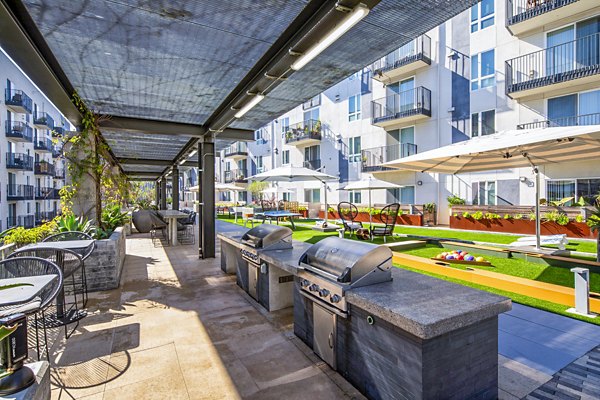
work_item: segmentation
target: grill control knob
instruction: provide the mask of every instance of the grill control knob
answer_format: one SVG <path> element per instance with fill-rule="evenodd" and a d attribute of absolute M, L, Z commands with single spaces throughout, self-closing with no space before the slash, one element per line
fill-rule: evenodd
<path fill-rule="evenodd" d="M 330 300 L 332 303 L 336 303 L 340 302 L 341 298 L 339 295 L 335 294 L 332 296 L 331 296 Z"/>
<path fill-rule="evenodd" d="M 325 289 L 321 289 L 320 291 L 319 289 L 319 294 L 321 297 L 325 297 L 329 295 L 329 290 Z"/>
<path fill-rule="evenodd" d="M 319 286 L 315 284 L 311 284 L 313 285 L 310 285 L 309 290 L 313 292 L 317 291 L 319 290 Z"/>
<path fill-rule="evenodd" d="M 310 282 L 308 280 L 304 279 L 300 282 L 301 287 L 306 287 L 310 285 Z"/>

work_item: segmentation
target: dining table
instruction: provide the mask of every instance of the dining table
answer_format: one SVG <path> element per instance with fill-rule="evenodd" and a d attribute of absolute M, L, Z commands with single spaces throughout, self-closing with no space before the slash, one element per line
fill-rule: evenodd
<path fill-rule="evenodd" d="M 159 210 L 158 212 L 161 217 L 167 221 L 168 225 L 168 232 L 169 240 L 172 246 L 178 245 L 177 234 L 177 220 L 182 219 L 189 218 L 189 214 L 187 214 L 177 210 Z"/>
<path fill-rule="evenodd" d="M 16 306 L 33 301 L 45 287 L 56 279 L 58 279 L 58 275 L 54 274 L 43 275 L 0 279 L 0 287 L 9 287 L 2 290 L 2 296 L 0 296 L 0 307 Z"/>

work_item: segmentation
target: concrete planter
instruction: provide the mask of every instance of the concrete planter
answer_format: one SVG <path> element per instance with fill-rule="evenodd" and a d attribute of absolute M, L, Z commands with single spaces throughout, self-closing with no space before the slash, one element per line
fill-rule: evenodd
<path fill-rule="evenodd" d="M 122 269 L 125 260 L 126 248 L 126 236 L 124 227 L 118 227 L 108 239 L 97 240 L 95 250 L 85 262 L 88 286 L 88 291 L 100 291 L 114 289 L 119 287 Z"/>
<path fill-rule="evenodd" d="M 450 216 L 450 228 L 459 229 L 502 232 L 511 233 L 533 235 L 535 234 L 535 221 L 523 219 L 486 219 L 476 220 L 472 218 L 467 218 L 459 216 Z M 586 223 L 570 221 L 567 225 L 560 225 L 554 222 L 546 221 L 542 221 L 541 226 L 541 235 L 548 235 L 565 234 L 569 237 L 576 238 L 595 238 Z"/>

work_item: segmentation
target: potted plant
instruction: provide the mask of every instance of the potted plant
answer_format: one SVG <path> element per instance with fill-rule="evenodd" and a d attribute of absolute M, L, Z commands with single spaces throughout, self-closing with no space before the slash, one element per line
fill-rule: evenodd
<path fill-rule="evenodd" d="M 425 216 L 425 225 L 429 226 L 430 225 L 435 225 L 435 219 L 436 205 L 434 202 L 426 203 L 424 203 L 423 208 Z"/>

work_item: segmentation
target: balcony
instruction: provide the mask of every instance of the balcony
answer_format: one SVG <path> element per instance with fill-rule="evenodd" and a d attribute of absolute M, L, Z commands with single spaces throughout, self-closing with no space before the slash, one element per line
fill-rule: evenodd
<path fill-rule="evenodd" d="M 53 130 L 54 128 L 54 121 L 53 119 L 48 113 L 44 112 L 40 112 L 35 115 L 34 118 L 33 122 L 35 126 L 42 129 L 46 129 Z"/>
<path fill-rule="evenodd" d="M 7 228 L 17 227 L 32 228 L 35 226 L 35 215 L 21 215 L 19 216 L 11 216 L 7 217 Z"/>
<path fill-rule="evenodd" d="M 66 176 L 65 171 L 64 169 L 55 168 L 54 174 L 53 178 L 56 179 L 60 180 L 64 180 Z"/>
<path fill-rule="evenodd" d="M 54 158 L 57 158 L 62 157 L 63 153 L 62 152 L 62 148 L 59 147 L 55 145 L 56 146 L 52 146 L 52 150 L 51 150 L 53 159 Z"/>
<path fill-rule="evenodd" d="M 246 142 L 235 142 L 235 143 L 227 147 L 224 152 L 224 156 L 227 158 L 230 158 L 234 160 L 246 159 L 248 155 Z"/>
<path fill-rule="evenodd" d="M 12 111 L 16 113 L 29 114 L 32 112 L 32 101 L 23 91 L 19 90 L 14 90 L 5 89 L 5 105 Z"/>
<path fill-rule="evenodd" d="M 53 211 L 45 211 L 43 212 L 36 212 L 35 215 L 35 225 L 40 225 L 44 223 L 45 222 L 53 220 L 57 215 L 57 212 Z"/>
<path fill-rule="evenodd" d="M 33 170 L 33 158 L 28 155 L 20 153 L 6 153 L 6 166 L 8 170 L 22 170 L 29 171 Z"/>
<path fill-rule="evenodd" d="M 34 188 L 32 185 L 14 184 L 7 184 L 7 201 L 32 200 L 34 199 Z"/>
<path fill-rule="evenodd" d="M 241 170 L 238 169 L 234 170 L 224 171 L 224 179 L 225 183 L 245 183 L 246 181 L 246 174 Z"/>
<path fill-rule="evenodd" d="M 5 123 L 5 134 L 7 138 L 17 142 L 31 142 L 33 137 L 33 129 L 23 122 L 6 120 Z"/>
<path fill-rule="evenodd" d="M 41 139 L 34 140 L 34 150 L 40 152 L 49 153 L 53 151 L 53 145 L 51 140 L 46 138 L 39 138 Z"/>
<path fill-rule="evenodd" d="M 290 145 L 299 146 L 306 146 L 318 144 L 322 141 L 321 126 L 321 121 L 315 120 L 308 120 L 303 122 L 295 124 L 289 126 L 285 134 L 285 143 Z"/>
<path fill-rule="evenodd" d="M 52 133 L 53 137 L 60 136 L 62 136 L 63 135 L 65 131 L 63 127 L 57 127 L 56 125 L 52 131 Z"/>
<path fill-rule="evenodd" d="M 600 82 L 600 34 L 596 33 L 582 38 L 512 59 L 506 62 L 506 93 L 513 99 L 535 96 L 550 97 L 574 90 L 573 86 L 579 86 L 578 90 L 585 90 L 585 85 L 591 86 L 596 85 Z"/>
<path fill-rule="evenodd" d="M 37 175 L 43 175 L 54 176 L 55 174 L 55 169 L 54 165 L 46 161 L 39 161 L 35 163 L 34 173 Z"/>
<path fill-rule="evenodd" d="M 507 0 L 506 5 L 506 14 L 507 16 L 506 25 L 508 29 L 513 35 L 518 36 L 542 28 L 547 24 L 556 22 L 590 10 L 598 5 L 597 0 Z M 564 20 L 565 23 L 570 21 Z"/>
<path fill-rule="evenodd" d="M 372 65 L 373 79 L 387 84 L 395 82 L 408 74 L 431 64 L 431 41 L 430 37 L 426 35 L 422 35 L 393 52 L 377 61 Z"/>
<path fill-rule="evenodd" d="M 321 160 L 319 159 L 315 160 L 305 160 L 303 163 L 303 167 L 313 170 L 320 170 L 321 166 Z"/>
<path fill-rule="evenodd" d="M 410 123 L 416 122 L 431 117 L 431 91 L 424 87 L 417 87 L 417 88 L 388 96 L 384 98 L 372 101 L 372 124 L 384 128 L 391 128 Z"/>
<path fill-rule="evenodd" d="M 398 143 L 396 144 L 367 149 L 361 151 L 361 162 L 362 160 L 361 168 L 362 172 L 376 172 L 393 170 L 393 168 L 386 167 L 381 164 L 412 155 L 417 154 L 417 145 L 410 143 Z"/>
<path fill-rule="evenodd" d="M 59 189 L 57 189 L 50 187 L 36 187 L 35 190 L 35 199 L 38 200 L 51 200 L 60 199 L 59 193 Z"/>
<path fill-rule="evenodd" d="M 600 125 L 600 113 L 593 114 L 589 114 L 570 117 L 559 118 L 550 120 L 537 121 L 529 123 L 521 124 L 517 125 L 517 129 L 534 129 L 554 127 L 576 126 L 589 125 Z"/>

